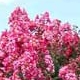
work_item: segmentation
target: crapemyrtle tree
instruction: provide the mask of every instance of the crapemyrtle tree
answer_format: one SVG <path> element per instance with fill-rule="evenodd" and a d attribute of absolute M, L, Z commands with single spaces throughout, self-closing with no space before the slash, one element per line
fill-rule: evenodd
<path fill-rule="evenodd" d="M 17 7 L 11 14 L 9 18 L 9 22 L 8 23 L 10 27 L 9 26 L 9 30 L 6 30 L 1 33 L 0 38 L 0 80 L 80 80 L 80 42 L 80 38 L 77 32 L 72 29 L 72 25 L 69 23 L 63 23 L 59 20 L 57 19 L 51 20 L 48 12 L 46 12 L 40 16 L 38 15 L 32 20 L 28 17 L 28 13 L 24 10 L 26 9 L 22 9 L 19 7 Z"/>

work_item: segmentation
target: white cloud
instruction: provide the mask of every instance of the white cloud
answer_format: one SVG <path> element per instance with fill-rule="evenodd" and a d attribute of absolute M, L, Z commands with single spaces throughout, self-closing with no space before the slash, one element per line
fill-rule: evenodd
<path fill-rule="evenodd" d="M 9 4 L 13 2 L 15 0 L 0 0 L 0 4 Z"/>

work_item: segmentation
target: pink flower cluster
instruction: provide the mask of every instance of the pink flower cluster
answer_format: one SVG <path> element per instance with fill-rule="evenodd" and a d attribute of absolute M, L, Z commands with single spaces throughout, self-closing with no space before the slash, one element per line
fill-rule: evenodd
<path fill-rule="evenodd" d="M 26 14 L 25 10 L 20 10 L 22 9 L 18 8 L 11 14 L 10 20 L 9 18 L 10 30 L 8 31 L 4 31 L 1 36 L 0 41 L 0 52 L 1 52 L 0 56 L 1 64 L 2 64 L 4 69 L 3 70 L 6 75 L 4 77 L 8 76 L 8 74 L 12 74 L 9 76 L 9 80 L 22 80 L 22 78 L 30 80 L 36 79 L 39 80 L 44 80 L 45 78 L 45 77 L 42 71 L 45 66 L 45 71 L 54 72 L 54 66 L 51 56 L 49 55 L 49 51 L 47 50 L 47 46 L 45 40 L 40 37 L 39 37 L 31 31 L 31 27 L 37 26 L 38 25 L 34 22 L 29 20 L 27 13 Z M 40 63 L 44 62 L 42 63 L 45 63 L 41 65 L 43 65 L 43 68 L 40 67 Z M 21 73 L 22 75 L 22 77 L 18 74 Z"/>
<path fill-rule="evenodd" d="M 76 74 L 75 73 L 75 69 L 70 68 L 70 66 L 68 65 L 64 66 L 59 70 L 59 77 L 63 80 L 78 80 Z"/>
<path fill-rule="evenodd" d="M 71 28 L 71 25 L 68 23 L 62 24 L 60 20 L 56 19 L 54 20 L 50 20 L 48 11 L 47 13 L 46 11 L 42 16 L 38 16 L 38 14 L 34 20 L 30 20 L 28 16 L 28 15 L 24 9 L 23 10 L 18 7 L 11 13 L 11 17 L 10 15 L 9 20 L 10 29 L 3 32 L 2 33 L 0 37 L 0 80 L 53 80 L 52 74 L 55 74 L 55 67 L 54 63 L 55 61 L 53 57 L 57 54 L 58 55 L 62 55 L 69 60 L 69 59 L 73 53 L 73 46 L 77 47 L 75 48 L 77 49 L 79 42 L 79 38 L 78 34 L 74 32 Z M 63 66 L 59 71 L 59 78 L 61 78 L 63 80 L 77 80 L 77 77 L 73 69 L 69 69 L 68 66 L 65 66 L 61 65 Z M 63 47 L 64 45 L 64 49 Z"/>

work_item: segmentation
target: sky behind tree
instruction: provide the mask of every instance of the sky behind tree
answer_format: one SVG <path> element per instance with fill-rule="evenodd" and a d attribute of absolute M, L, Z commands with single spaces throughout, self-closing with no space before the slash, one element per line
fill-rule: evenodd
<path fill-rule="evenodd" d="M 0 0 L 0 32 L 4 30 L 5 29 L 9 28 L 8 21 L 8 17 L 9 19 L 10 14 L 16 7 L 20 6 L 21 8 L 25 8 L 25 9 L 29 15 L 30 19 L 31 17 L 33 20 L 36 15 L 37 14 L 41 14 L 47 11 L 50 13 L 51 18 L 56 19 L 54 18 L 60 19 L 64 24 L 64 22 L 68 22 L 72 24 L 72 25 L 76 25 L 79 26 L 79 30 L 80 28 L 80 0 Z"/>

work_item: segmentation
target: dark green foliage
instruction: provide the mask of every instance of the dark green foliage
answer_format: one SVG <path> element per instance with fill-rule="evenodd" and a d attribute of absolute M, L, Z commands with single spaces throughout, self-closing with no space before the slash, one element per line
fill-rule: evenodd
<path fill-rule="evenodd" d="M 13 71 L 8 71 L 10 72 L 6 73 L 6 77 L 8 78 L 13 75 Z"/>

